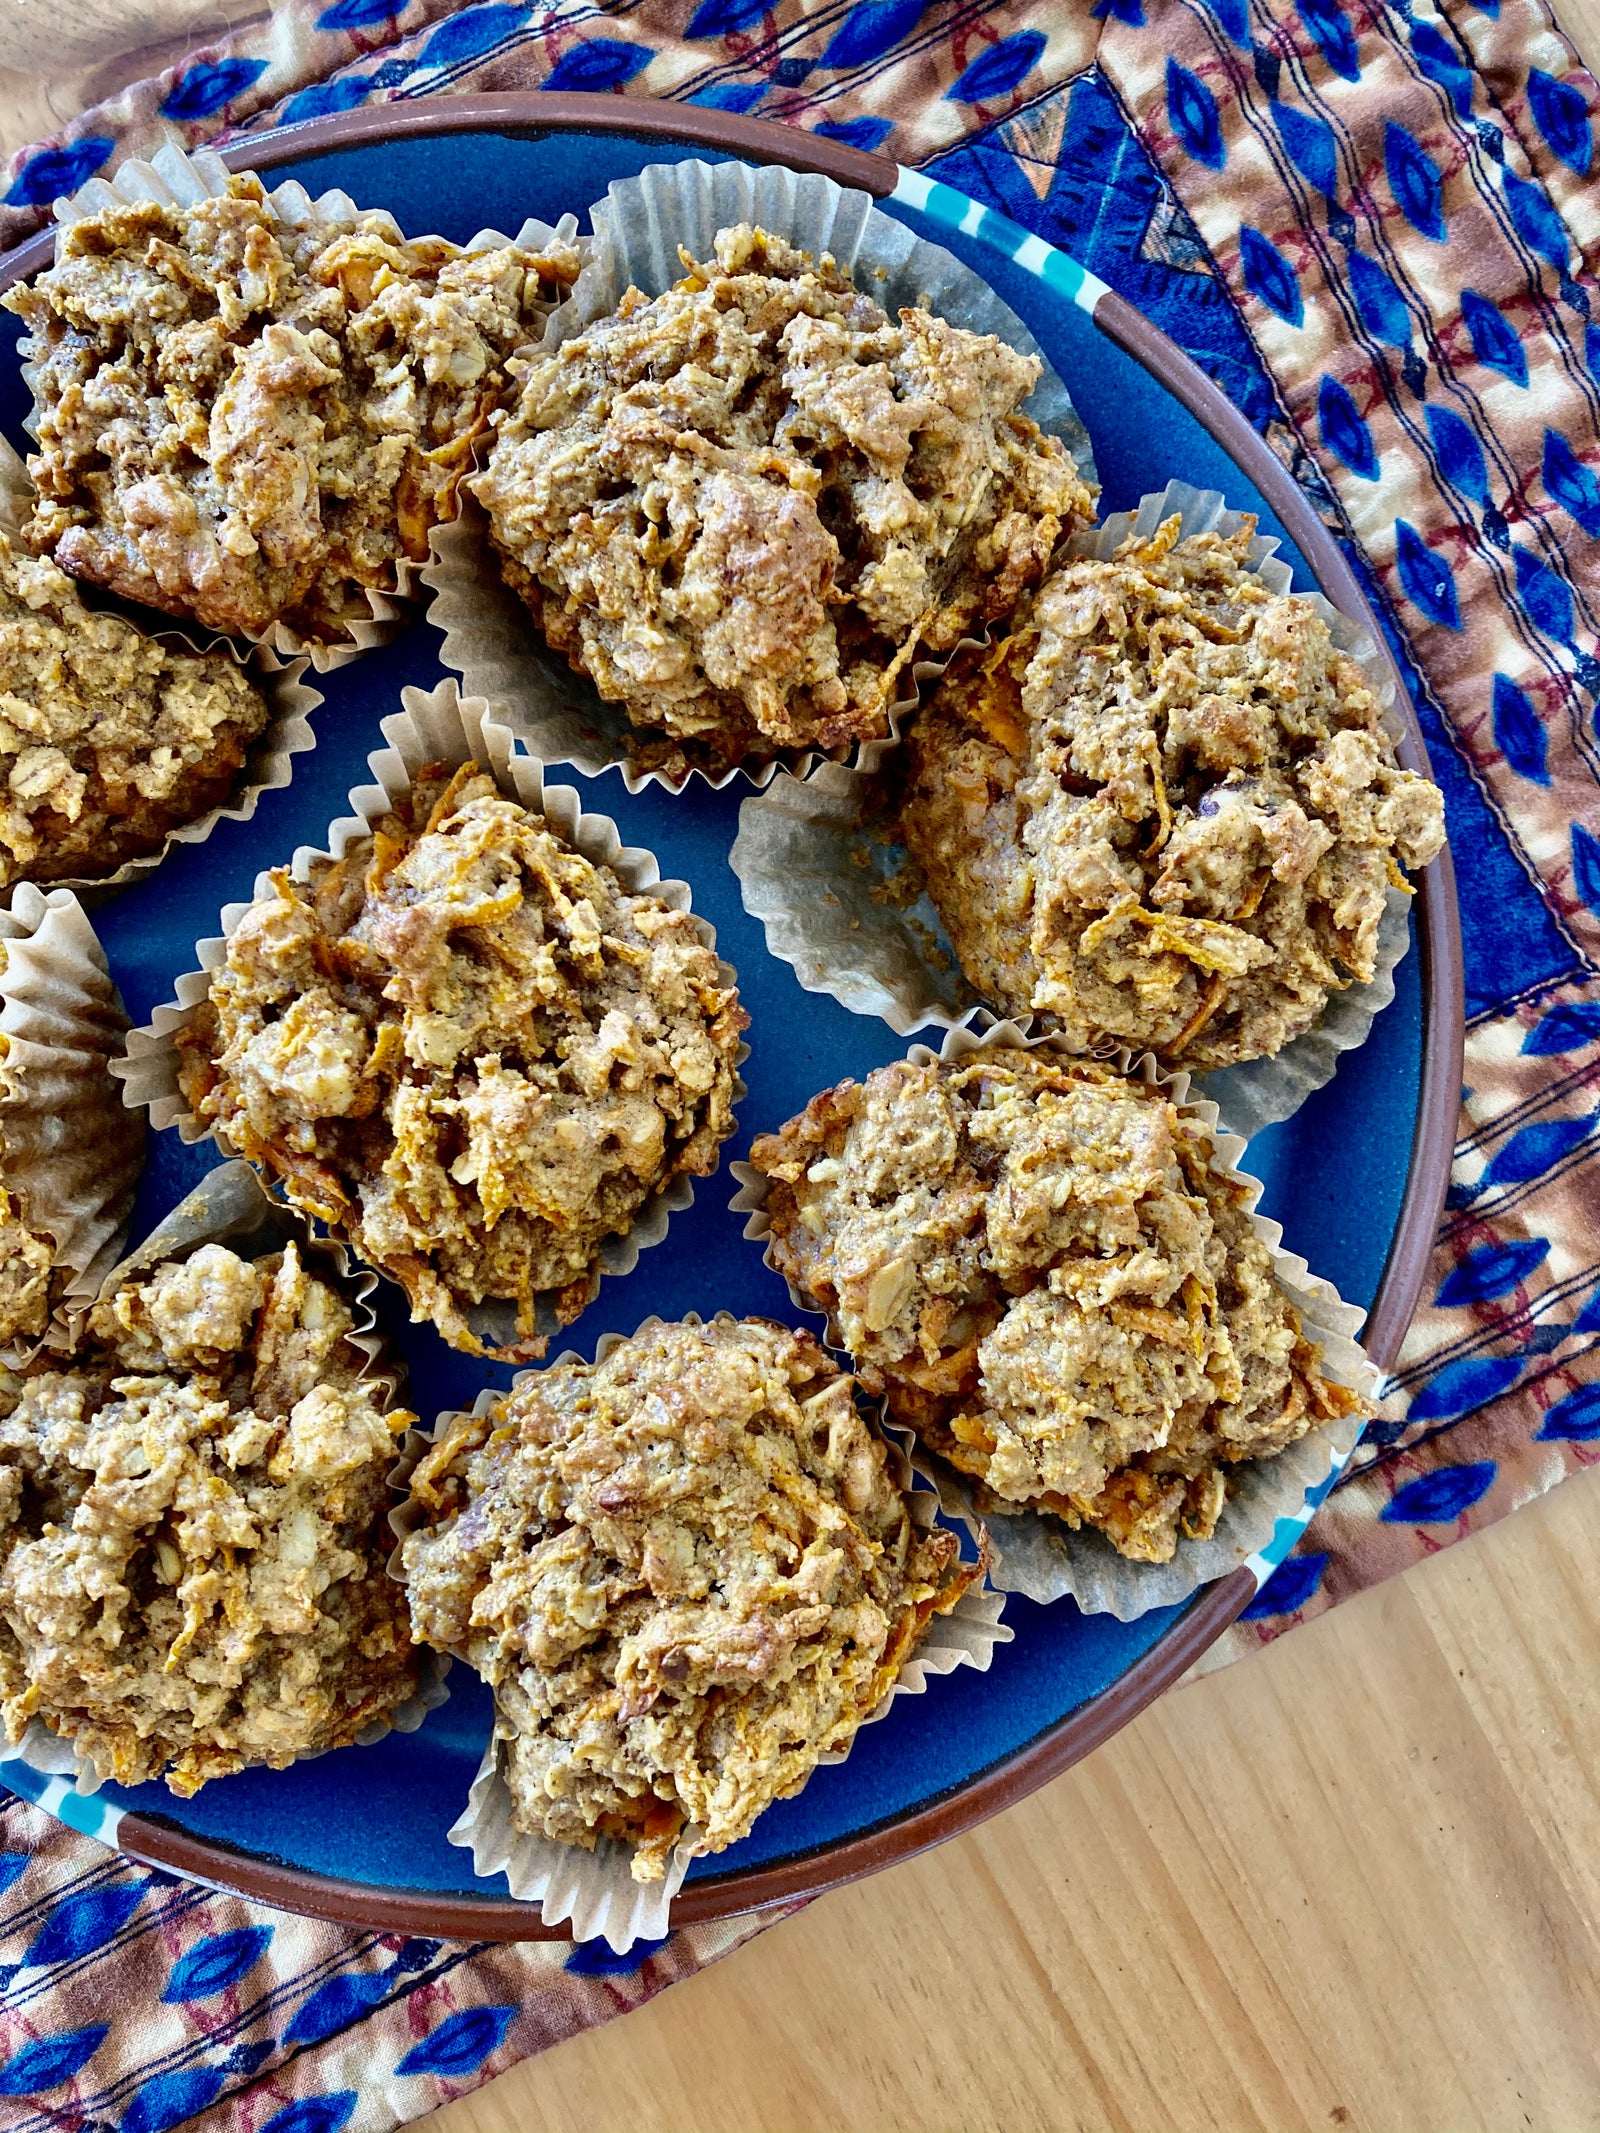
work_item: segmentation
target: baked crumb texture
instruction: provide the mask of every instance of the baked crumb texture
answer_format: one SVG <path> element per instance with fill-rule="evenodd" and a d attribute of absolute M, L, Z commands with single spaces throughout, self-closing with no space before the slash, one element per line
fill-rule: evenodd
<path fill-rule="evenodd" d="M 459 1416 L 412 1476 L 412 1505 L 424 1515 L 401 1551 L 415 1636 L 470 1662 L 494 1690 L 515 1828 L 588 1849 L 606 1837 L 630 1846 L 634 1879 L 657 1882 L 680 1840 L 695 1854 L 717 1852 L 745 1835 L 766 1805 L 799 1791 L 821 1756 L 844 1748 L 886 1694 L 935 1613 L 947 1612 L 982 1574 L 943 1528 L 918 1531 L 882 1446 L 856 1408 L 853 1385 L 806 1332 L 724 1316 L 709 1324 L 651 1325 L 594 1364 L 560 1364 L 526 1378 L 483 1417 Z"/>
<path fill-rule="evenodd" d="M 1018 412 L 1042 367 L 1001 342 L 912 308 L 891 321 L 826 254 L 818 263 L 780 238 L 743 224 L 717 233 L 714 257 L 653 301 L 630 288 L 615 311 L 554 351 L 528 359 L 517 405 L 498 417 L 486 472 L 474 480 L 507 576 L 553 645 L 640 729 L 637 758 L 675 778 L 796 747 L 835 750 L 882 735 L 912 655 L 936 656 L 1011 607 L 1042 575 L 1062 533 L 1092 515 L 1092 498 L 1065 447 Z"/>
<path fill-rule="evenodd" d="M 1168 1562 L 1183 1535 L 1209 1539 L 1225 1502 L 1231 1464 L 1270 1457 L 1323 1421 L 1363 1410 L 1357 1395 L 1327 1380 L 1235 1187 L 1210 1168 L 1211 1136 L 1161 1090 L 1054 1051 L 997 1046 L 953 1063 L 897 1063 L 822 1093 L 779 1133 L 756 1140 L 751 1161 L 768 1179 L 773 1263 L 815 1307 L 829 1313 L 866 1389 L 885 1395 L 891 1414 L 978 1484 L 978 1508 L 1007 1514 L 1033 1510 L 1099 1529 L 1125 1557 Z"/>
<path fill-rule="evenodd" d="M 259 635 L 281 622 L 304 639 L 337 642 L 370 613 L 366 589 L 394 590 L 399 561 L 425 559 L 431 526 L 454 515 L 457 486 L 493 407 L 508 388 L 507 358 L 532 339 L 578 275 L 577 249 L 559 243 L 538 254 L 510 245 L 472 254 L 437 237 L 407 242 L 384 211 L 295 224 L 280 218 L 256 176 L 239 174 L 222 195 L 190 205 L 114 204 L 62 230 L 56 264 L 2 300 L 25 321 L 40 421 L 29 469 L 39 494 L 27 536 L 71 575 L 222 631 Z"/>
<path fill-rule="evenodd" d="M 710 1175 L 732 1126 L 735 1067 L 745 1013 L 697 922 L 578 854 L 473 764 L 422 772 L 404 803 L 336 861 L 318 860 L 303 884 L 281 869 L 235 930 L 197 1018 L 179 1035 L 181 1087 L 192 1108 L 309 1213 L 405 1288 L 415 1321 L 430 1319 L 457 1348 L 526 1360 L 543 1354 L 549 1336 L 536 1323 L 542 1298 L 559 1324 L 570 1323 L 598 1291 L 601 1245 L 628 1230 L 645 1201 L 679 1174 Z M 467 1314 L 496 1303 L 515 1334 L 488 1344 Z"/>
<path fill-rule="evenodd" d="M 252 1764 L 282 1769 L 300 1757 L 347 1744 L 406 1700 L 418 1686 L 403 1594 L 385 1572 L 394 1437 L 415 1419 L 402 1409 L 385 1414 L 346 1336 L 352 1316 L 332 1288 L 307 1270 L 294 1246 L 251 1262 L 214 1243 L 122 1286 L 95 1307 L 74 1349 L 2 1380 L 0 1431 L 0 1711 L 12 1743 L 37 1715 L 107 1779 L 132 1786 L 162 1775 L 179 1796 Z"/>
<path fill-rule="evenodd" d="M 1005 1014 L 1041 1014 L 1075 1051 L 1122 1043 L 1201 1071 L 1275 1053 L 1318 1021 L 1331 993 L 1372 978 L 1387 892 L 1444 845 L 1442 795 L 1427 779 L 1399 768 L 1373 690 L 1306 599 L 1272 593 L 1246 562 L 1254 527 L 1179 540 L 1176 516 L 1147 540 L 1129 538 L 1109 561 L 1073 560 L 1053 576 L 1004 642 L 945 678 L 910 733 L 901 832 L 973 987 Z"/>
<path fill-rule="evenodd" d="M 0 890 L 18 882 L 104 878 L 128 862 L 160 850 L 170 832 L 228 802 L 239 782 L 251 745 L 268 723 L 268 702 L 226 650 L 194 653 L 148 637 L 120 615 L 86 608 L 73 581 L 50 559 L 31 555 L 0 530 Z"/>
<path fill-rule="evenodd" d="M 8 1173 L 5 1133 L 6 1105 L 17 1100 L 18 1088 L 9 1039 L 0 1032 L 0 1350 L 43 1338 L 55 1305 L 69 1278 L 65 1269 L 57 1266 L 54 1242 L 46 1232 L 34 1226 L 28 1195 Z M 0 942 L 0 977 L 6 968 L 6 949 Z"/>

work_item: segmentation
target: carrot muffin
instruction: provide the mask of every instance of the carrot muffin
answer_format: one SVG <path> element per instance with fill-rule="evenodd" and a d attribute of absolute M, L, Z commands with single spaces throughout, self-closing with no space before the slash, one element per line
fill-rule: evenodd
<path fill-rule="evenodd" d="M 413 1502 L 426 1516 L 401 1550 L 415 1637 L 465 1658 L 493 1687 L 515 1828 L 586 1849 L 609 1837 L 630 1846 L 635 1880 L 660 1881 L 680 1840 L 696 1855 L 719 1851 L 744 1836 L 767 1805 L 798 1791 L 823 1755 L 844 1748 L 887 1693 L 935 1614 L 950 1610 L 982 1571 L 960 1561 L 956 1535 L 936 1527 L 921 1532 L 854 1400 L 854 1386 L 806 1332 L 723 1316 L 710 1324 L 652 1325 L 595 1364 L 563 1364 L 530 1376 L 482 1417 L 459 1416 L 412 1476 Z"/>
<path fill-rule="evenodd" d="M 293 1245 L 251 1262 L 216 1244 L 130 1280 L 96 1306 L 74 1349 L 4 1381 L 0 1427 L 0 1713 L 13 1743 L 35 1715 L 76 1746 L 102 1777 L 133 1786 L 164 1774 L 170 1790 L 187 1797 L 212 1778 L 345 1746 L 415 1693 L 418 1675 L 401 1592 L 387 1576 L 389 1486 L 395 1436 L 416 1419 L 399 1408 L 385 1414 L 346 1336 L 352 1317 L 333 1289 L 306 1269 Z"/>
<path fill-rule="evenodd" d="M 172 830 L 207 814 L 230 799 L 254 741 L 269 721 L 267 701 L 225 650 L 198 654 L 157 642 L 118 615 L 85 608 L 74 583 L 52 562 L 17 549 L 0 529 L 0 890 L 22 880 L 102 879 L 131 860 L 158 851 Z"/>
<path fill-rule="evenodd" d="M 0 1032 L 0 1351 L 42 1338 L 70 1277 L 66 1269 L 57 1265 L 54 1243 L 49 1235 L 35 1225 L 28 1197 L 8 1174 L 5 1134 L 6 1104 L 16 1096 L 16 1082 L 9 1063 L 10 1040 Z M 5 972 L 6 950 L 0 943 L 0 973 Z"/>
<path fill-rule="evenodd" d="M 552 644 L 637 726 L 666 736 L 638 744 L 637 756 L 679 776 L 798 746 L 834 749 L 885 733 L 896 680 L 914 654 L 947 651 L 963 633 L 1009 610 L 1042 575 L 1062 533 L 1092 514 L 1092 498 L 1065 447 L 1017 411 L 1042 371 L 1038 360 L 916 308 L 892 322 L 827 254 L 818 262 L 778 237 L 743 225 L 717 234 L 714 257 L 653 301 L 630 288 L 615 311 L 554 352 L 529 359 L 517 406 L 498 415 L 487 471 L 475 480 L 507 578 Z"/>
<path fill-rule="evenodd" d="M 197 1114 L 215 1122 L 236 1149 L 407 1291 L 414 1320 L 431 1319 L 448 1341 L 473 1353 L 535 1359 L 548 1343 L 535 1324 L 541 1296 L 566 1325 L 598 1291 L 601 1245 L 628 1229 L 645 1201 L 678 1174 L 710 1175 L 730 1131 L 739 1034 L 748 1019 L 692 919 L 573 852 L 555 832 L 472 764 L 423 772 L 398 810 L 301 884 L 282 870 L 235 930 L 201 1013 L 180 1035 L 182 1090 Z M 515 1335 L 486 1342 L 466 1314 L 496 1302 Z"/>
<path fill-rule="evenodd" d="M 900 831 L 972 986 L 998 1009 L 1021 1017 L 1038 1011 L 1074 1050 L 1122 1043 L 1202 1071 L 1275 1053 L 1318 1021 L 1331 993 L 1373 976 L 1386 893 L 1444 845 L 1442 795 L 1427 779 L 1399 768 L 1373 691 L 1306 599 L 1273 593 L 1247 565 L 1253 522 L 1234 535 L 1180 538 L 1175 517 L 1148 539 L 1129 538 L 1109 561 L 1073 560 L 1052 577 L 1002 645 L 941 685 L 911 732 Z"/>
<path fill-rule="evenodd" d="M 368 610 L 365 588 L 393 590 L 398 559 L 426 557 L 430 527 L 449 516 L 475 440 L 507 384 L 506 359 L 536 335 L 579 271 L 576 248 L 559 244 L 538 255 L 512 245 L 472 254 L 437 237 L 408 242 L 383 211 L 296 224 L 281 219 L 258 178 L 233 176 L 225 195 L 179 206 L 118 202 L 62 230 L 56 264 L 2 300 L 25 320 L 39 410 L 38 449 L 28 462 L 39 496 L 27 535 L 72 575 L 219 630 L 259 635 L 281 621 L 309 640 L 339 641 Z"/>
<path fill-rule="evenodd" d="M 886 1396 L 891 1413 L 980 1485 L 979 1507 L 1008 1514 L 1037 1510 L 1101 1530 L 1125 1557 L 1170 1561 L 1180 1535 L 1211 1536 L 1236 1462 L 1271 1457 L 1320 1422 L 1361 1409 L 1356 1395 L 1326 1380 L 1236 1189 L 1210 1168 L 1211 1137 L 1161 1091 L 1059 1053 L 999 1046 L 950 1064 L 897 1063 L 824 1092 L 778 1133 L 756 1140 L 751 1161 L 768 1178 L 774 1264 L 835 1323 L 866 1388 Z"/>

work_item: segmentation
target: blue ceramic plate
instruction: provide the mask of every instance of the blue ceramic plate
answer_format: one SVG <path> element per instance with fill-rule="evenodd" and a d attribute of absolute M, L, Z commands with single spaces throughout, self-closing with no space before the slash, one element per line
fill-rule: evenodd
<path fill-rule="evenodd" d="M 1017 1636 L 983 1676 L 962 1669 L 861 1735 L 846 1764 L 817 1772 L 799 1798 L 772 1808 L 745 1842 L 693 1869 L 677 1915 L 735 1912 L 886 1863 L 1016 1797 L 1131 1715 L 1239 1610 L 1271 1565 L 1264 1561 L 1188 1605 L 1128 1624 L 1011 1597 L 1006 1616 Z M 257 1771 L 213 1782 L 187 1803 L 154 1785 L 81 1799 L 14 1762 L 0 1762 L 0 1780 L 134 1854 L 295 1907 L 408 1930 L 517 1937 L 540 1933 L 538 1914 L 472 1874 L 469 1856 L 446 1843 L 490 1730 L 488 1693 L 458 1665 L 448 1701 L 417 1733 L 329 1755 L 284 1773 Z M 1377 1298 L 1405 1205 L 1434 1190 L 1425 1147 L 1414 1165 L 1428 1032 L 1449 1019 L 1425 955 L 1400 964 L 1397 995 L 1368 1042 L 1290 1122 L 1259 1135 L 1248 1156 L 1290 1246 L 1362 1306 Z M 156 874 L 102 904 L 95 919 L 134 1022 L 167 998 L 226 901 L 248 897 L 258 870 L 323 841 L 406 683 L 429 687 L 443 677 L 436 632 L 420 621 L 391 645 L 324 677 L 315 753 L 297 758 L 291 788 L 265 794 L 249 824 L 223 822 L 201 847 L 176 847 Z M 1300 586 L 1315 583 L 1286 527 L 1236 462 L 1161 383 L 1099 330 L 1086 306 L 1100 285 L 1001 219 L 910 177 L 886 210 L 965 257 L 1027 321 L 1066 382 L 1092 435 L 1107 510 L 1129 506 L 1176 475 L 1222 491 L 1279 536 Z M 628 794 L 617 776 L 589 781 L 561 770 L 670 876 L 685 878 L 738 974 L 751 1021 L 746 1099 L 730 1158 L 842 1075 L 862 1076 L 905 1050 L 889 1028 L 800 989 L 791 970 L 769 956 L 726 863 L 744 787 Z M 407 230 L 465 239 L 486 225 L 514 230 L 528 213 L 553 222 L 649 162 L 707 151 L 634 132 L 574 130 L 528 139 L 497 131 L 414 132 L 295 159 L 279 135 L 272 173 L 392 210 Z M 720 1309 L 797 1319 L 783 1285 L 741 1235 L 726 1165 L 626 1279 L 609 1280 L 573 1335 L 586 1355 L 605 1331 L 630 1332 L 643 1317 Z M 412 1372 L 408 1401 L 427 1418 L 512 1375 L 450 1352 L 429 1327 L 411 1328 L 392 1286 L 382 1288 L 383 1325 Z M 137 1242 L 219 1157 L 155 1133 L 133 1227 Z M 25 403 L 9 316 L 0 323 L 0 425 L 20 449 Z M 460 127 L 471 115 L 443 98 L 426 110 Z M 807 139 L 773 130 L 781 159 L 795 160 Z M 557 99 L 526 98 L 547 124 Z M 1389 1297 L 1404 1322 L 1415 1296 Z M 1299 1526 L 1279 1531 L 1278 1557 Z"/>

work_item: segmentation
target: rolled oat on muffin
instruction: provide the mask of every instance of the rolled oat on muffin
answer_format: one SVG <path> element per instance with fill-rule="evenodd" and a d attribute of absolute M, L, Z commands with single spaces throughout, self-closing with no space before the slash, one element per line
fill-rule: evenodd
<path fill-rule="evenodd" d="M 1212 1168 L 1212 1136 L 1163 1089 L 1055 1051 L 998 1045 L 954 1062 L 897 1063 L 824 1092 L 779 1132 L 756 1140 L 751 1163 L 767 1178 L 773 1264 L 836 1327 L 865 1387 L 885 1396 L 892 1416 L 979 1484 L 978 1507 L 1002 1513 L 1033 1510 L 1099 1529 L 1125 1557 L 1168 1562 L 1183 1536 L 1210 1538 L 1227 1496 L 1230 1466 L 1272 1456 L 1323 1421 L 1363 1410 L 1358 1396 L 1325 1378 L 1238 1188 Z"/>
<path fill-rule="evenodd" d="M 921 1531 L 845 1376 L 807 1332 L 724 1315 L 710 1324 L 651 1324 L 594 1364 L 562 1363 L 526 1376 L 484 1416 L 458 1415 L 411 1475 L 412 1506 L 421 1516 L 400 1551 L 415 1636 L 467 1661 L 492 1685 L 515 1828 L 587 1849 L 608 1838 L 630 1846 L 634 1879 L 658 1882 L 679 1843 L 700 1856 L 741 1839 L 768 1805 L 799 1790 L 823 1755 L 845 1748 L 886 1695 L 935 1614 L 949 1612 L 983 1571 L 961 1560 L 957 1536 L 936 1526 Z"/>
<path fill-rule="evenodd" d="M 362 1377 L 349 1308 L 290 1245 L 251 1262 L 214 1243 L 123 1283 L 94 1306 L 68 1354 L 43 1357 L 0 1389 L 0 1713 L 13 1743 L 35 1716 L 71 1743 L 101 1777 L 132 1786 L 161 1776 L 179 1796 L 248 1766 L 286 1767 L 298 1758 L 349 1744 L 413 1695 L 419 1680 L 403 1595 L 386 1573 L 395 1438 L 416 1419 L 403 1409 L 382 1410 L 384 1388 Z"/>
<path fill-rule="evenodd" d="M 0 530 L 0 890 L 20 881 L 95 880 L 160 849 L 171 832 L 227 803 L 241 779 L 251 744 L 269 723 L 268 701 L 225 649 L 196 653 L 149 637 L 120 615 L 86 608 L 73 581 L 48 559 L 31 555 Z"/>
<path fill-rule="evenodd" d="M 1400 768 L 1373 689 L 1306 598 L 1272 591 L 1248 565 L 1254 526 L 1181 538 L 1176 516 L 1149 538 L 1129 537 L 1110 560 L 1073 559 L 1051 577 L 1002 643 L 945 676 L 909 733 L 899 831 L 974 989 L 1004 1014 L 1039 1015 L 1075 1051 L 1125 1044 L 1200 1071 L 1274 1054 L 1318 1021 L 1332 992 L 1372 979 L 1387 893 L 1444 846 L 1442 795 L 1426 778 Z"/>
<path fill-rule="evenodd" d="M 690 917 L 576 853 L 555 830 L 472 763 L 423 771 L 402 803 L 336 860 L 316 860 L 306 883 L 281 870 L 234 930 L 199 1015 L 178 1035 L 181 1089 L 192 1107 L 289 1197 L 406 1290 L 414 1320 L 430 1319 L 450 1343 L 474 1353 L 533 1360 L 546 1351 L 537 1309 L 548 1298 L 558 1324 L 570 1323 L 598 1291 L 601 1246 L 629 1229 L 645 1202 L 678 1175 L 710 1175 L 729 1133 L 743 1011 L 726 972 Z M 515 1338 L 490 1344 L 468 1323 L 471 1309 L 495 1302 L 515 1306 Z"/>
<path fill-rule="evenodd" d="M 827 253 L 818 261 L 778 236 L 743 224 L 717 233 L 714 256 L 654 300 L 630 288 L 612 314 L 523 366 L 519 401 L 498 415 L 486 472 L 474 479 L 508 583 L 524 598 L 548 641 L 641 731 L 637 758 L 676 777 L 802 746 L 835 751 L 884 734 L 897 679 L 917 654 L 935 656 L 1010 607 L 1041 578 L 1062 535 L 1092 515 L 1092 498 L 1066 448 L 1018 411 L 1041 373 L 1039 360 L 913 307 L 892 321 Z"/>
<path fill-rule="evenodd" d="M 507 359 L 532 339 L 578 276 L 577 248 L 557 241 L 537 254 L 512 244 L 472 253 L 435 236 L 407 241 L 385 211 L 285 221 L 254 174 L 238 174 L 223 194 L 183 205 L 117 201 L 61 230 L 56 263 L 2 300 L 25 321 L 40 419 L 29 470 L 40 492 L 27 537 L 72 575 L 217 630 L 259 636 L 281 622 L 306 640 L 339 643 L 369 612 L 366 590 L 394 591 L 400 561 L 425 559 L 431 526 L 455 515 L 457 486 L 507 380 Z"/>

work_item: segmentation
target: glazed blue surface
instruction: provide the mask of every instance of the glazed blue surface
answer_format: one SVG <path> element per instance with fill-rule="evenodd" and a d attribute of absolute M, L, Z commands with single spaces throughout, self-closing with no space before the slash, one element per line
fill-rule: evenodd
<path fill-rule="evenodd" d="M 983 1677 L 961 1669 L 861 1733 L 845 1765 L 817 1772 L 799 1798 L 771 1809 L 744 1843 L 697 1869 L 708 1876 L 792 1856 L 903 1815 L 1003 1760 L 1116 1680 L 1163 1635 L 1177 1610 L 1129 1625 L 1011 1598 L 1005 1613 L 1017 1636 Z M 107 1792 L 122 1806 L 303 1869 L 399 1889 L 483 1891 L 465 1854 L 444 1842 L 488 1738 L 489 1698 L 458 1666 L 450 1700 L 420 1731 L 274 1773 L 257 1771 L 214 1782 L 188 1803 L 155 1786 Z M 132 1018 L 142 1023 L 195 961 L 195 940 L 217 932 L 221 905 L 249 897 L 257 872 L 317 844 L 357 783 L 404 684 L 429 687 L 443 677 L 436 632 L 420 622 L 394 643 L 322 679 L 315 753 L 295 758 L 293 786 L 264 796 L 250 824 L 222 823 L 202 847 L 177 847 L 154 878 L 110 899 L 93 914 Z M 1379 1282 L 1405 1185 L 1419 1086 L 1423 1026 L 1416 955 L 1399 966 L 1397 999 L 1331 1083 L 1288 1122 L 1257 1137 L 1246 1165 L 1266 1181 L 1265 1210 L 1284 1222 L 1287 1241 L 1353 1301 L 1369 1305 Z M 725 861 L 746 787 L 629 796 L 614 774 L 595 781 L 558 767 L 552 779 L 581 787 L 586 808 L 613 816 L 626 842 L 651 847 L 665 876 L 686 879 L 739 977 L 751 1024 L 739 1131 L 724 1158 L 744 1155 L 753 1133 L 778 1125 L 828 1082 L 869 1072 L 906 1048 L 887 1027 L 801 990 L 790 968 L 770 958 Z M 465 135 L 361 149 L 285 169 L 316 192 L 342 184 L 362 206 L 389 206 L 405 228 L 465 239 L 486 225 L 512 232 L 528 213 L 550 220 L 603 194 L 609 180 L 692 151 L 582 135 L 544 143 Z M 1282 535 L 1260 498 L 1195 421 L 1079 312 L 990 250 L 960 239 L 954 245 L 1025 318 L 1065 379 L 1093 438 L 1107 510 L 1122 508 L 1175 475 L 1219 489 Z M 588 1356 L 604 1331 L 630 1332 L 643 1317 L 722 1309 L 797 1320 L 784 1288 L 742 1236 L 725 1164 L 628 1278 L 608 1281 L 569 1342 Z M 428 1420 L 443 1406 L 470 1405 L 482 1383 L 509 1384 L 511 1371 L 453 1354 L 428 1327 L 410 1328 L 386 1284 L 383 1322 L 412 1372 L 407 1400 Z M 172 1132 L 153 1135 L 134 1228 L 137 1239 L 218 1159 L 210 1146 L 186 1150 Z M 17 322 L 0 315 L 0 426 L 21 449 L 23 400 L 10 353 Z M 937 242 L 950 237 L 907 211 L 901 218 Z M 1298 585 L 1312 582 L 1286 542 Z"/>

